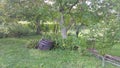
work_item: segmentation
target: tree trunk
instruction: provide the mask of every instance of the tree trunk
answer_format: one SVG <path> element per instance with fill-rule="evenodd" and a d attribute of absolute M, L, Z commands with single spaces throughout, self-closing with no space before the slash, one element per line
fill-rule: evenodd
<path fill-rule="evenodd" d="M 76 37 L 78 38 L 79 33 L 80 25 L 75 25 L 76 27 Z"/>
<path fill-rule="evenodd" d="M 36 34 L 40 34 L 41 33 L 40 30 L 41 32 L 40 27 L 40 21 L 38 20 L 36 20 Z"/>
<path fill-rule="evenodd" d="M 67 37 L 67 30 L 64 24 L 64 16 L 62 12 L 61 15 L 60 24 L 59 22 L 61 29 L 61 34 L 63 39 L 66 39 Z"/>

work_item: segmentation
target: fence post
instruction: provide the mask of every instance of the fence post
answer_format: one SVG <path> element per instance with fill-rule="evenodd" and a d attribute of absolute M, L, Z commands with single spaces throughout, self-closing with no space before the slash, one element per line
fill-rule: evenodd
<path fill-rule="evenodd" d="M 104 68 L 105 66 L 105 59 L 103 55 L 102 57 L 102 67 Z"/>

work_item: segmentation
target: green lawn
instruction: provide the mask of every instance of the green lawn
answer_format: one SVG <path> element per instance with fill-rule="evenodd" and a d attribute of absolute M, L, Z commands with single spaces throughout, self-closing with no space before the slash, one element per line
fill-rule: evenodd
<path fill-rule="evenodd" d="M 10 38 L 0 39 L 0 68 L 102 68 L 101 65 L 101 61 L 92 56 L 81 56 L 81 53 L 78 51 L 62 50 L 58 49 L 49 51 L 42 51 L 34 49 L 29 49 L 25 47 L 26 43 L 27 42 L 32 39 L 38 39 L 41 37 L 39 36 L 29 36 L 31 37 L 17 38 Z M 110 64 L 106 64 L 106 68 L 118 68 L 114 66 L 113 66 Z"/>

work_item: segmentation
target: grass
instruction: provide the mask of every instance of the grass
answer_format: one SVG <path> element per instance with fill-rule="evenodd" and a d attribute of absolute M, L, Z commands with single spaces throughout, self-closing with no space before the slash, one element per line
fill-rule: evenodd
<path fill-rule="evenodd" d="M 119 56 L 120 58 L 120 44 L 115 44 L 117 45 L 113 46 L 109 53 L 111 55 L 115 56 Z"/>
<path fill-rule="evenodd" d="M 27 42 L 32 39 L 40 39 L 40 36 L 28 36 L 30 37 L 16 38 L 6 38 L 0 39 L 0 68 L 102 68 L 101 65 L 101 61 L 92 56 L 81 56 L 81 53 L 78 51 L 65 50 L 57 49 L 49 51 L 42 51 L 34 49 L 29 49 L 25 47 L 26 43 Z M 116 68 L 118 67 L 113 66 L 110 64 L 106 64 L 106 68 Z"/>

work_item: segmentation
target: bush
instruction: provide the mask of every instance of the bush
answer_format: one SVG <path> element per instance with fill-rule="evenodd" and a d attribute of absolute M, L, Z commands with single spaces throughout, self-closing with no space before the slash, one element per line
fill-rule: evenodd
<path fill-rule="evenodd" d="M 9 33 L 10 38 L 11 36 L 14 37 L 19 37 L 27 35 L 30 33 L 30 28 L 28 26 L 16 23 L 12 23 L 14 24 L 10 24 L 8 27 L 9 31 L 8 29 Z"/>
<path fill-rule="evenodd" d="M 57 35 L 52 33 L 50 34 L 51 33 L 42 35 L 43 37 L 42 38 L 54 41 L 55 43 L 55 49 L 58 49 L 67 50 L 65 49 L 70 50 L 80 50 L 83 56 L 84 55 L 85 55 L 89 52 L 85 51 L 88 49 L 86 48 L 90 48 L 89 47 L 87 43 L 87 41 L 85 37 L 82 38 L 78 37 L 78 38 L 75 36 L 68 36 L 67 39 L 62 39 L 61 35 L 57 34 Z"/>
<path fill-rule="evenodd" d="M 110 21 L 109 23 L 101 23 L 91 26 L 90 29 L 89 37 L 92 38 L 96 39 L 95 40 L 94 43 L 95 41 L 94 46 L 94 48 L 98 50 L 101 55 L 104 55 L 108 53 L 115 44 L 119 43 L 120 39 L 120 30 L 119 26 L 120 28 L 119 22 L 116 21 L 116 23 L 114 19 L 114 21 Z"/>

